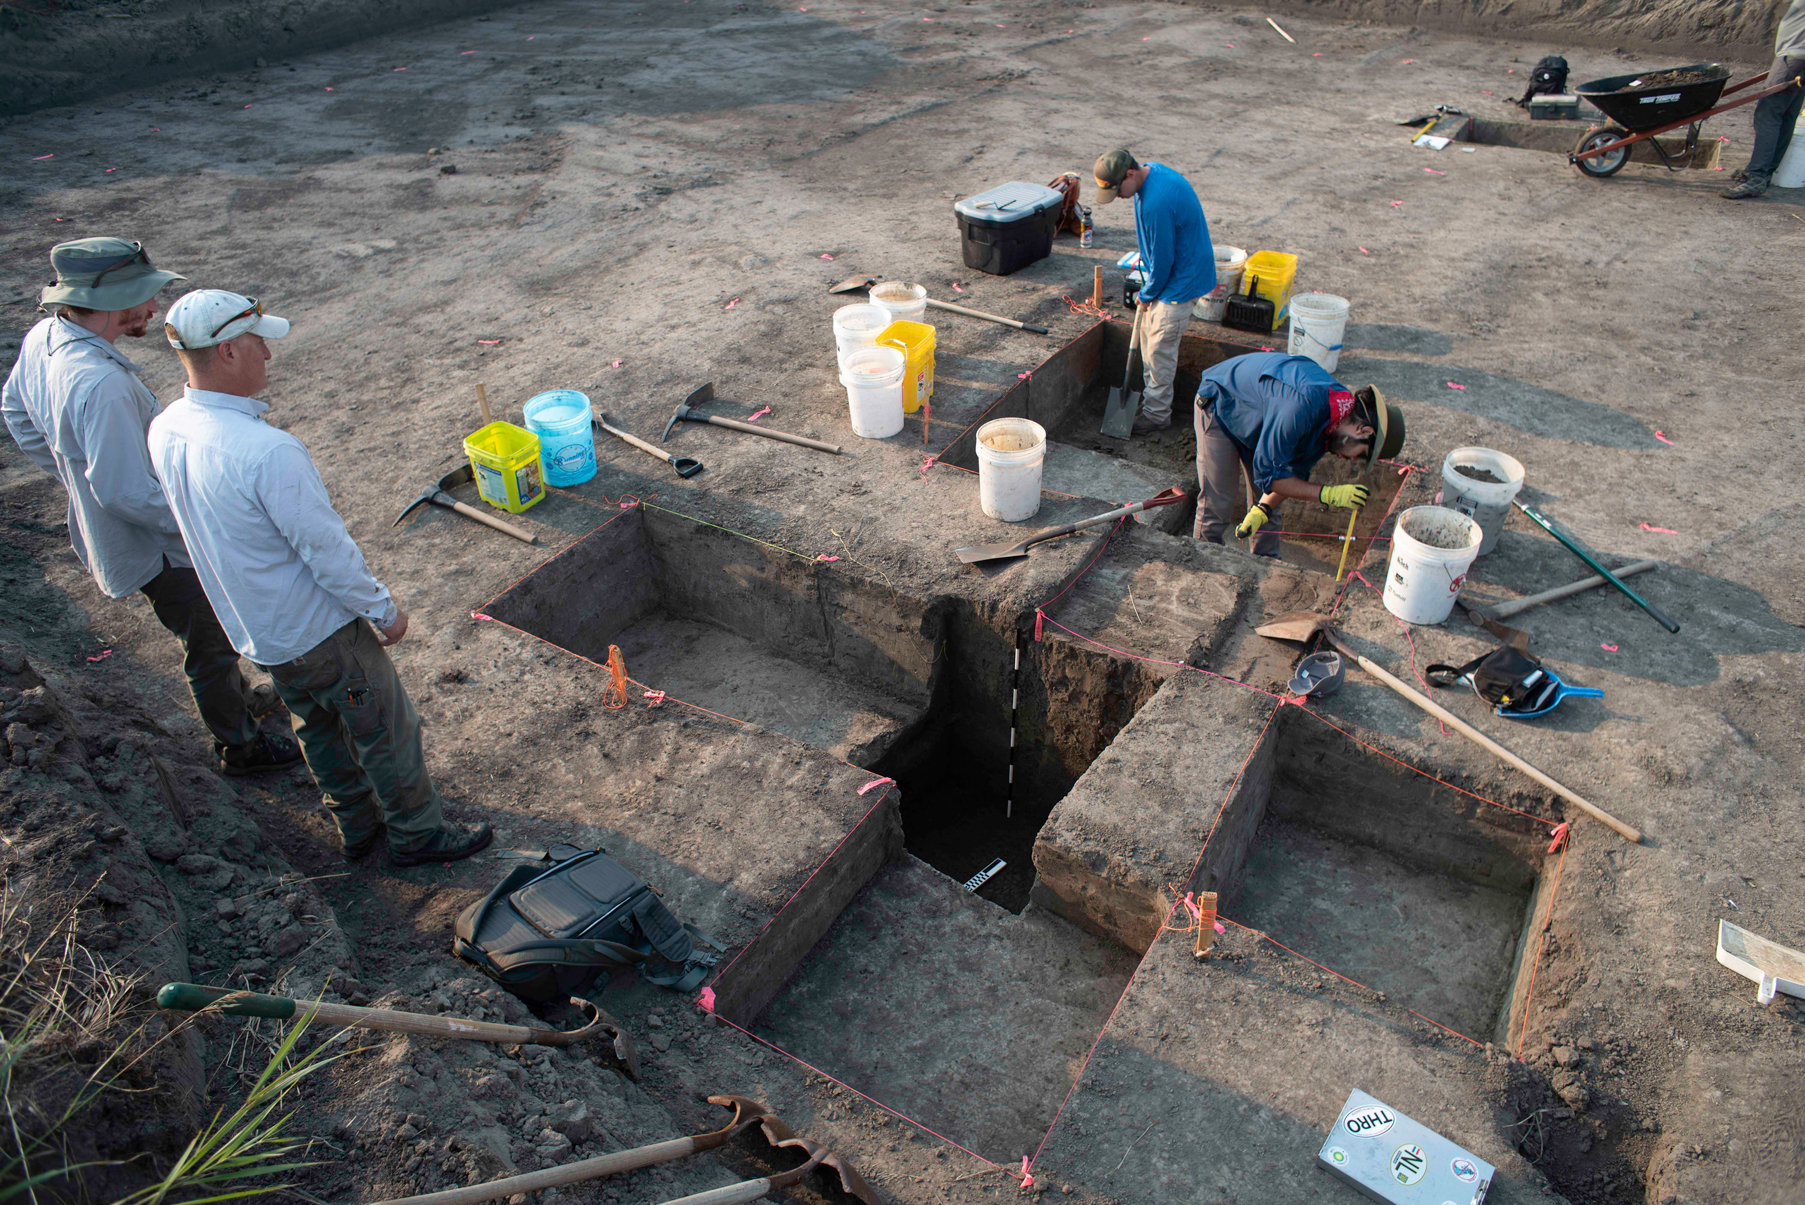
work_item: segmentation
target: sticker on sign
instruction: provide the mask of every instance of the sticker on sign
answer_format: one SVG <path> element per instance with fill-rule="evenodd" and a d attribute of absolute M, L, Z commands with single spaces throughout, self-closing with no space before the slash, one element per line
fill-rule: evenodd
<path fill-rule="evenodd" d="M 1361 1137 L 1376 1138 L 1389 1132 L 1395 1123 L 1395 1115 L 1382 1105 L 1352 1110 L 1343 1118 L 1342 1125 L 1349 1134 Z"/>
<path fill-rule="evenodd" d="M 1422 1180 L 1428 1166 L 1428 1157 L 1423 1147 L 1416 1143 L 1407 1143 L 1397 1148 L 1392 1154 L 1389 1165 L 1392 1175 L 1399 1183 L 1407 1186 L 1414 1185 Z"/>

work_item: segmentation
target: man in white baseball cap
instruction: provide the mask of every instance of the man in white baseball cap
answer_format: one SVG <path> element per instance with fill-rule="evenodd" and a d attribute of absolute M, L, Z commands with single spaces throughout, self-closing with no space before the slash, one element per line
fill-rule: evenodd
<path fill-rule="evenodd" d="M 142 591 L 158 620 L 183 643 L 185 672 L 200 716 L 212 735 L 221 770 L 228 775 L 248 775 L 295 765 L 302 756 L 292 741 L 261 731 L 257 718 L 280 705 L 271 686 L 251 689 L 240 669 L 239 656 L 208 604 L 145 447 L 147 430 L 160 405 L 138 376 L 140 369 L 115 346 L 119 338 L 143 338 L 156 313 L 158 293 L 182 276 L 156 268 L 140 243 L 99 236 L 58 244 L 49 254 L 58 279 L 42 291 L 39 305 L 50 313 L 25 336 L 0 402 L 6 425 L 28 458 L 61 481 L 68 496 L 68 530 L 74 550 L 103 593 L 116 600 Z"/>
<path fill-rule="evenodd" d="M 384 649 L 405 637 L 409 619 L 370 570 L 328 497 L 323 481 L 301 440 L 263 421 L 268 405 L 254 398 L 267 385 L 268 340 L 285 337 L 289 321 L 264 313 L 258 300 L 221 290 L 199 290 L 180 298 L 166 316 L 165 331 L 189 374 L 186 394 L 155 419 L 149 434 L 151 456 L 208 596 L 238 651 L 267 670 L 294 717 L 306 760 L 337 823 L 347 860 L 359 860 L 385 838 L 391 865 L 408 866 L 466 858 L 490 844 L 490 825 L 448 822 L 424 763 L 420 719 Z"/>

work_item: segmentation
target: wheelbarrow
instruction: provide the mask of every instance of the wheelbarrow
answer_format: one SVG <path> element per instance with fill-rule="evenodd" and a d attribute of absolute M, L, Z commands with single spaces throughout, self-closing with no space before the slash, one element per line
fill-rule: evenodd
<path fill-rule="evenodd" d="M 1700 127 L 1707 118 L 1749 104 L 1800 83 L 1800 76 L 1744 95 L 1729 103 L 1719 104 L 1720 98 L 1741 92 L 1765 81 L 1765 72 L 1727 87 L 1730 70 L 1720 63 L 1699 63 L 1665 70 L 1605 78 L 1578 86 L 1573 91 L 1599 109 L 1613 124 L 1587 129 L 1567 158 L 1584 174 L 1600 179 L 1614 174 L 1628 163 L 1633 145 L 1647 140 L 1670 171 L 1692 162 L 1697 156 Z M 1655 138 L 1687 126 L 1686 143 L 1682 151 L 1671 156 Z"/>

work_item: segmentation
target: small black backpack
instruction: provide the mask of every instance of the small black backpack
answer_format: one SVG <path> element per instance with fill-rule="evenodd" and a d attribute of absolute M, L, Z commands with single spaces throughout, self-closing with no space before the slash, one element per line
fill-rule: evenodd
<path fill-rule="evenodd" d="M 483 899 L 466 908 L 456 921 L 453 953 L 523 1000 L 540 1004 L 585 992 L 614 972 L 637 968 L 646 981 L 682 992 L 698 987 L 718 958 L 695 947 L 690 937 L 703 935 L 678 921 L 647 884 L 600 849 L 586 850 L 566 844 L 549 849 L 541 864 L 516 868 Z"/>
<path fill-rule="evenodd" d="M 1570 68 L 1563 56 L 1550 55 L 1540 59 L 1531 72 L 1529 85 L 1523 97 L 1516 103 L 1521 107 L 1526 106 L 1532 97 L 1539 95 L 1560 95 L 1565 93 Z"/>

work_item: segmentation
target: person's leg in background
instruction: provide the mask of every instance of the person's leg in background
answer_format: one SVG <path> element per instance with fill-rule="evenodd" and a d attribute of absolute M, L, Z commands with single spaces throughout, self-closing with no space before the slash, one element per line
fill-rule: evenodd
<path fill-rule="evenodd" d="M 223 630 L 193 569 L 168 566 L 142 589 L 160 623 L 180 640 L 185 650 L 184 671 L 201 718 L 212 735 L 225 772 L 240 774 L 283 768 L 300 760 L 300 752 L 289 741 L 260 732 L 253 706 L 253 694 L 241 670 L 238 653 Z"/>
<path fill-rule="evenodd" d="M 1141 314 L 1140 345 L 1143 363 L 1144 388 L 1140 415 L 1135 421 L 1133 434 L 1142 434 L 1171 427 L 1176 371 L 1181 343 L 1191 318 L 1194 300 L 1180 303 L 1151 302 Z"/>
<path fill-rule="evenodd" d="M 1721 194 L 1730 199 L 1744 199 L 1763 195 L 1770 185 L 1772 176 L 1788 149 L 1805 99 L 1805 88 L 1796 85 L 1759 100 L 1754 107 L 1753 120 L 1754 142 L 1749 161 L 1741 175 L 1742 181 Z M 1805 58 L 1776 58 L 1763 86 L 1770 87 L 1784 80 L 1805 75 Z"/>

